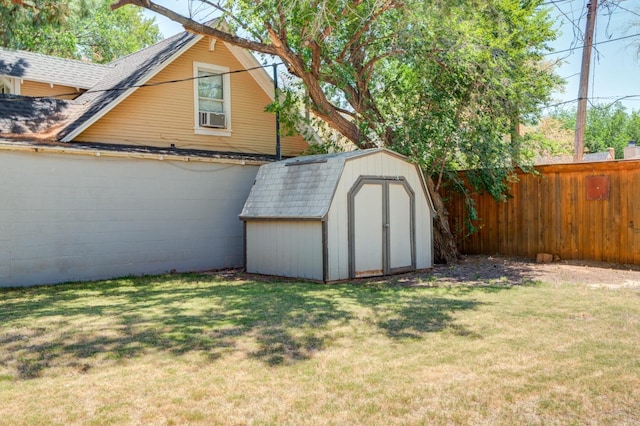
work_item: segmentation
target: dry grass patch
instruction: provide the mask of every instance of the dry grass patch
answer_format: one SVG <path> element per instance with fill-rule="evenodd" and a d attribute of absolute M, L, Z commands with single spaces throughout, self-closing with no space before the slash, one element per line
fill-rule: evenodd
<path fill-rule="evenodd" d="M 554 284 L 498 278 L 475 285 L 445 279 L 440 271 L 406 282 L 402 279 L 334 285 L 265 281 L 242 275 L 182 275 L 120 279 L 100 282 L 0 291 L 0 424 L 479 424 L 640 424 L 640 356 L 640 291 L 636 289 L 596 289 L 583 285 Z"/>

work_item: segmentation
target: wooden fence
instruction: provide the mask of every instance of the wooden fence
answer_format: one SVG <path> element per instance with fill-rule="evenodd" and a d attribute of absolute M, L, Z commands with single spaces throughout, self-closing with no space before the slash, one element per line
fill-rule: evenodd
<path fill-rule="evenodd" d="M 488 194 L 474 195 L 478 219 L 472 222 L 480 230 L 466 238 L 465 218 L 468 211 L 463 197 L 458 194 L 448 194 L 449 222 L 457 236 L 460 250 L 467 254 L 498 254 L 529 257 L 534 258 L 538 252 L 557 255 L 562 259 L 594 260 L 624 264 L 640 264 L 640 160 L 622 160 L 605 162 L 540 166 L 536 168 L 538 174 L 517 173 L 517 182 L 511 184 L 507 202 L 497 202 Z"/>

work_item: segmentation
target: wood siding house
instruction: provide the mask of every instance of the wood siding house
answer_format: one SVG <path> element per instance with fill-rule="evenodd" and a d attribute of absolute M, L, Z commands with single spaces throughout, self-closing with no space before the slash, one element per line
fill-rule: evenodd
<path fill-rule="evenodd" d="M 260 65 L 250 53 L 217 40 L 185 32 L 106 65 L 96 65 L 26 52 L 0 49 L 0 223 L 0 286 L 18 286 L 115 277 L 122 275 L 201 270 L 244 266 L 243 229 L 238 217 L 260 166 L 276 159 L 275 117 L 263 110 L 273 99 L 273 81 L 263 69 L 246 70 Z M 282 137 L 282 154 L 287 157 L 299 155 L 308 145 L 300 136 Z"/>

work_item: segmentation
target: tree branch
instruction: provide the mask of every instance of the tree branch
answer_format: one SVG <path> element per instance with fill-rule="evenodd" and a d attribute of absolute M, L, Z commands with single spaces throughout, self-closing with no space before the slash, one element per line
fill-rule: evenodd
<path fill-rule="evenodd" d="M 368 31 L 374 21 L 380 16 L 387 11 L 395 8 L 400 6 L 393 0 L 388 0 L 380 9 L 370 15 L 369 19 L 363 23 L 360 29 L 354 33 L 350 40 L 345 45 L 343 49 L 336 59 L 339 62 L 343 61 L 346 56 L 347 52 L 352 51 L 353 46 L 357 44 L 362 44 L 359 41 L 363 34 Z"/>
<path fill-rule="evenodd" d="M 257 52 L 277 56 L 285 63 L 289 72 L 302 80 L 307 89 L 312 108 L 317 116 L 359 147 L 364 148 L 375 147 L 374 143 L 361 133 L 358 125 L 343 115 L 344 111 L 338 108 L 327 99 L 322 87 L 320 78 L 308 70 L 300 55 L 291 50 L 281 33 L 273 28 L 269 23 L 265 21 L 265 27 L 270 43 L 253 41 L 197 22 L 149 0 L 120 0 L 111 5 L 111 9 L 116 9 L 125 5 L 130 4 L 153 11 L 183 25 L 186 30 L 199 34 L 215 37 L 223 41 L 236 46 Z M 322 58 L 318 56 L 318 61 Z"/>
<path fill-rule="evenodd" d="M 183 25 L 186 30 L 200 34 L 215 37 L 225 42 L 244 48 L 258 52 L 273 55 L 277 55 L 275 47 L 265 43 L 253 41 L 206 25 L 184 16 L 151 1 L 147 0 L 120 0 L 111 5 L 111 9 L 114 10 L 128 4 L 130 4 L 153 11 Z"/>
<path fill-rule="evenodd" d="M 374 57 L 367 62 L 362 68 L 358 74 L 359 80 L 361 79 L 366 82 L 367 88 L 371 78 L 374 65 L 379 61 L 388 57 L 393 56 L 398 54 L 407 53 L 402 49 L 393 49 L 389 51 L 380 55 Z"/>
<path fill-rule="evenodd" d="M 218 3 L 214 3 L 208 0 L 199 0 L 203 3 L 209 5 L 214 8 L 218 10 L 224 14 L 224 16 L 227 16 L 239 25 L 239 27 L 246 31 L 256 38 L 259 42 L 264 43 L 264 41 L 261 36 L 246 25 L 232 13 L 228 10 L 223 7 Z"/>

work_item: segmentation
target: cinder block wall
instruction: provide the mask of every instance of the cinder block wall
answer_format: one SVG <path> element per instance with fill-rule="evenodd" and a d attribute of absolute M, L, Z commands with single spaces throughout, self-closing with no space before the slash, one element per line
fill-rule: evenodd
<path fill-rule="evenodd" d="M 23 286 L 109 278 L 126 275 L 153 274 L 171 271 L 192 271 L 243 266 L 243 227 L 238 217 L 256 176 L 258 167 L 223 163 L 148 160 L 78 155 L 0 151 L 0 286 Z"/>

